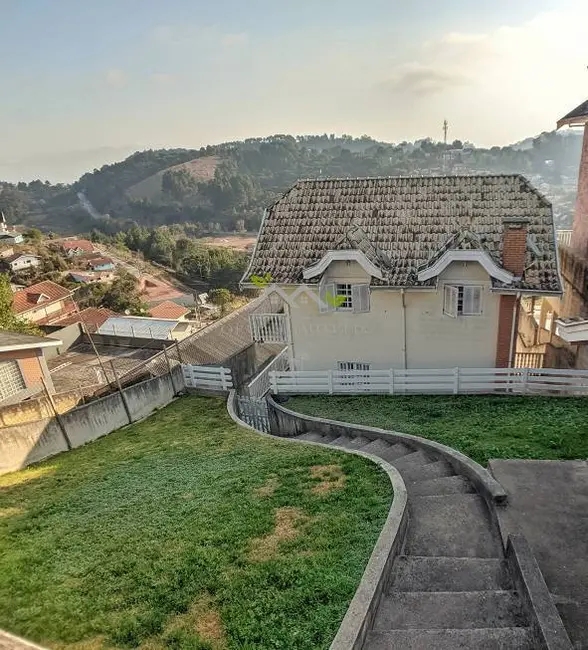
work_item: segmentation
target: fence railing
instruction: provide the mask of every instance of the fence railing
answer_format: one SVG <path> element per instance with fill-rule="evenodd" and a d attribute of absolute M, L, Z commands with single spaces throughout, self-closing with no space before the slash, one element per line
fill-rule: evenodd
<path fill-rule="evenodd" d="M 516 368 L 531 368 L 535 369 L 544 367 L 545 354 L 537 352 L 524 352 L 520 353 L 515 353 L 515 362 L 514 364 Z"/>
<path fill-rule="evenodd" d="M 259 431 L 269 433 L 270 429 L 268 407 L 267 402 L 263 399 L 252 398 L 247 396 L 237 395 L 236 402 L 239 417 L 248 424 Z"/>
<path fill-rule="evenodd" d="M 471 394 L 493 393 L 588 395 L 588 370 L 517 368 L 451 368 L 447 369 L 399 369 L 360 371 L 321 370 L 315 371 L 270 371 L 271 391 L 275 394 L 291 394 L 295 393 L 312 394 Z"/>
<path fill-rule="evenodd" d="M 233 383 L 230 369 L 223 367 L 197 366 L 193 365 L 183 364 L 182 367 L 186 387 L 205 390 L 220 391 L 227 392 L 233 388 Z"/>
<path fill-rule="evenodd" d="M 289 365 L 288 346 L 277 355 L 269 363 L 246 387 L 245 392 L 249 397 L 260 399 L 270 390 L 270 373 L 273 371 L 285 371 L 289 370 Z"/>
<path fill-rule="evenodd" d="M 571 244 L 573 230 L 558 230 L 556 234 L 557 234 L 557 240 L 558 244 L 564 245 L 569 247 Z"/>
<path fill-rule="evenodd" d="M 254 342 L 269 343 L 281 343 L 285 344 L 289 342 L 289 323 L 287 314 L 281 313 L 255 313 L 250 316 L 250 321 L 252 337 Z"/>

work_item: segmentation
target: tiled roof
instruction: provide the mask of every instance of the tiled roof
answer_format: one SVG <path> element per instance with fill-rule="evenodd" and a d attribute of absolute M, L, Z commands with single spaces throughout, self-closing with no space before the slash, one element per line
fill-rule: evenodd
<path fill-rule="evenodd" d="M 150 315 L 155 318 L 174 319 L 178 319 L 190 312 L 190 310 L 184 306 L 179 305 L 171 301 L 165 301 L 154 307 L 150 308 Z"/>
<path fill-rule="evenodd" d="M 13 296 L 13 311 L 17 314 L 23 313 L 44 303 L 48 304 L 57 300 L 64 299 L 72 295 L 71 291 L 51 281 L 43 281 L 22 290 L 15 292 Z M 47 296 L 44 300 L 40 300 L 43 296 Z"/>
<path fill-rule="evenodd" d="M 11 263 L 23 257 L 31 257 L 39 260 L 41 259 L 37 256 L 29 253 L 17 253 L 5 258 L 2 259 L 7 263 Z"/>
<path fill-rule="evenodd" d="M 83 250 L 89 252 L 93 252 L 94 248 L 92 243 L 87 240 L 66 240 L 60 243 L 64 250 L 78 249 Z"/>
<path fill-rule="evenodd" d="M 558 121 L 558 128 L 566 124 L 572 123 L 577 124 L 588 122 L 588 99 L 581 104 L 566 115 Z"/>
<path fill-rule="evenodd" d="M 383 272 L 383 280 L 373 279 L 373 285 L 404 287 L 432 285 L 436 279 L 418 283 L 416 272 L 449 247 L 470 248 L 479 246 L 501 265 L 505 218 L 523 217 L 528 220 L 528 235 L 533 244 L 527 252 L 526 268 L 522 279 L 508 288 L 559 292 L 561 288 L 557 271 L 556 248 L 551 204 L 520 175 L 486 175 L 480 176 L 399 177 L 389 178 L 312 180 L 300 181 L 270 208 L 263 222 L 256 248 L 248 270 L 242 280 L 247 283 L 252 275 L 262 276 L 268 272 L 276 283 L 303 283 L 303 269 L 317 263 L 328 250 L 359 249 Z"/>
<path fill-rule="evenodd" d="M 116 313 L 106 308 L 89 307 L 76 313 L 67 316 L 52 324 L 65 327 L 66 326 L 80 322 L 84 323 L 93 332 L 109 318 L 117 315 Z"/>

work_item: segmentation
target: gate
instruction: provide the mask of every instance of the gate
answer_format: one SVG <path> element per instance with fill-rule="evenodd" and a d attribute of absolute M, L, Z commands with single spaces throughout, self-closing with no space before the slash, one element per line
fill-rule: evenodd
<path fill-rule="evenodd" d="M 240 418 L 250 426 L 265 433 L 270 433 L 268 407 L 267 402 L 263 399 L 259 399 L 238 395 L 237 398 L 237 405 Z"/>

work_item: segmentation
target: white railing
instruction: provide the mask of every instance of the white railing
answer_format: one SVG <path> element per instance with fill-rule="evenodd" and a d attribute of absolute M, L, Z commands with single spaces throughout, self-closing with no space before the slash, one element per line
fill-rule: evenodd
<path fill-rule="evenodd" d="M 186 387 L 206 390 L 221 391 L 228 391 L 233 388 L 232 376 L 230 369 L 222 367 L 206 366 L 202 366 L 183 364 L 182 369 L 186 385 Z"/>
<path fill-rule="evenodd" d="M 261 399 L 270 389 L 270 373 L 274 371 L 279 372 L 289 370 L 289 363 L 288 348 L 286 347 L 277 355 L 272 360 L 247 386 L 246 392 L 248 396 L 252 398 Z"/>
<path fill-rule="evenodd" d="M 562 245 L 569 246 L 571 245 L 572 235 L 573 230 L 558 230 L 556 234 L 557 234 L 557 242 Z"/>
<path fill-rule="evenodd" d="M 537 352 L 517 352 L 515 355 L 515 362 L 514 364 L 516 368 L 534 368 L 532 369 L 542 368 L 544 364 L 545 354 Z"/>
<path fill-rule="evenodd" d="M 342 371 L 334 370 L 270 372 L 271 391 L 275 394 L 291 394 L 295 393 L 312 394 L 471 394 L 496 393 L 588 395 L 588 370 L 517 368 L 487 368 L 481 369 L 467 368 L 443 369 L 400 369 L 361 371 Z"/>
<path fill-rule="evenodd" d="M 283 313 L 255 313 L 250 316 L 250 320 L 252 337 L 254 342 L 268 343 L 273 344 L 285 344 L 289 343 L 289 323 L 287 314 Z"/>

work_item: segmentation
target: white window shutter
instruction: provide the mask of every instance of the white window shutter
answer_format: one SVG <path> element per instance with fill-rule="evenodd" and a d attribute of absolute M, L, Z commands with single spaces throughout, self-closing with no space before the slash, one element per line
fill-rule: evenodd
<path fill-rule="evenodd" d="M 336 285 L 333 283 L 321 283 L 319 286 L 319 299 L 320 297 L 319 305 L 320 313 L 326 313 L 335 311 L 335 307 Z"/>
<path fill-rule="evenodd" d="M 463 295 L 463 315 L 479 315 L 481 312 L 481 294 L 482 288 L 478 286 L 464 286 Z"/>
<path fill-rule="evenodd" d="M 353 311 L 357 313 L 366 313 L 370 311 L 370 289 L 368 284 L 352 285 L 352 301 Z"/>
<path fill-rule="evenodd" d="M 450 285 L 444 285 L 444 305 L 443 310 L 446 315 L 456 318 L 457 316 L 458 294 L 459 293 L 458 288 Z"/>

